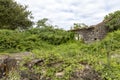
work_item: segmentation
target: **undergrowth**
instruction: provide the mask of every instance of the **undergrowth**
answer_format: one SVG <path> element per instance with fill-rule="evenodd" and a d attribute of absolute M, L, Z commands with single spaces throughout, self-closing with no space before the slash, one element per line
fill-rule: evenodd
<path fill-rule="evenodd" d="M 4 32 L 0 31 L 0 51 L 8 50 L 11 49 L 14 51 L 18 50 L 19 51 L 30 51 L 33 53 L 34 53 L 36 59 L 41 59 L 45 62 L 40 66 L 34 66 L 34 72 L 38 73 L 42 75 L 48 79 L 50 78 L 52 80 L 68 80 L 72 77 L 71 76 L 75 70 L 80 70 L 84 69 L 83 63 L 89 65 L 99 73 L 103 80 L 119 80 L 120 78 L 120 37 L 120 32 L 119 30 L 108 34 L 105 39 L 101 40 L 103 41 L 96 42 L 89 44 L 80 43 L 79 41 L 74 41 L 72 37 L 71 36 L 65 37 L 66 35 L 61 37 L 61 36 L 58 36 L 64 33 L 58 34 L 59 33 L 52 31 L 51 34 L 49 32 L 45 32 L 46 34 L 47 35 L 42 35 L 44 34 L 40 31 L 39 33 L 39 29 L 36 33 L 34 30 L 34 32 L 30 30 L 30 31 L 20 33 L 15 31 L 14 30 L 14 34 L 12 31 L 6 31 Z M 57 77 L 56 75 L 57 73 L 61 73 L 62 75 L 62 77 Z M 56 40 L 61 40 L 61 42 L 56 42 L 58 41 Z M 56 33 L 53 35 L 53 32 Z M 52 36 L 54 36 L 52 39 L 51 35 Z M 65 31 L 64 35 L 66 33 Z M 45 36 L 49 35 L 48 36 L 48 37 Z M 67 34 L 68 35 L 71 33 Z M 67 43 L 66 41 L 67 39 Z"/>

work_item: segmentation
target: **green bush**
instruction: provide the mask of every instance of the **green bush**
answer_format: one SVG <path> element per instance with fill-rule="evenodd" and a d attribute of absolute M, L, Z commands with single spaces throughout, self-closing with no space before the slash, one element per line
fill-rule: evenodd
<path fill-rule="evenodd" d="M 32 34 L 37 34 L 41 40 L 45 41 L 51 44 L 58 45 L 64 43 L 65 43 L 70 40 L 73 40 L 74 38 L 74 37 L 73 33 L 65 31 L 66 30 L 57 29 L 49 28 L 51 29 L 45 28 L 35 28 L 28 31 Z"/>
<path fill-rule="evenodd" d="M 83 64 L 90 65 L 94 70 L 101 74 L 103 80 L 119 80 L 120 78 L 119 69 L 120 71 L 120 57 L 119 59 L 120 51 L 120 30 L 110 33 L 106 36 L 106 38 L 101 41 L 89 44 L 80 43 L 79 41 L 75 41 L 73 40 L 73 36 L 71 33 L 61 30 L 57 30 L 51 29 L 53 30 L 39 29 L 36 28 L 21 32 L 6 30 L 0 30 L 0 50 L 7 51 L 11 48 L 14 52 L 15 50 L 22 51 L 32 51 L 37 59 L 39 58 L 43 60 L 44 60 L 44 62 L 42 66 L 35 66 L 34 70 L 38 73 L 43 74 L 46 78 L 50 78 L 53 80 L 68 80 L 71 76 L 73 71 L 74 72 L 75 70 L 79 70 L 83 68 L 84 68 L 84 66 L 80 64 Z M 65 74 L 60 78 L 58 79 L 55 75 L 56 73 L 60 73 L 58 72 L 62 72 Z M 42 73 L 43 68 L 46 72 L 47 73 Z"/>
<path fill-rule="evenodd" d="M 40 39 L 38 36 L 38 35 L 28 33 L 27 31 L 23 32 L 14 31 L 10 30 L 0 30 L 0 51 L 3 52 L 5 51 L 6 53 L 6 51 L 11 52 L 27 51 L 29 51 L 33 49 L 38 49 L 39 47 L 39 49 L 43 47 L 47 47 L 50 45 Z"/>
<path fill-rule="evenodd" d="M 30 51 L 34 49 L 49 48 L 50 48 L 50 45 L 52 48 L 52 45 L 59 45 L 63 43 L 65 43 L 73 39 L 72 33 L 62 30 L 58 29 L 50 29 L 34 28 L 32 29 L 20 32 L 19 31 L 7 30 L 0 30 L 0 49 L 1 53 L 3 51 L 13 52 L 11 51 L 15 52 L 20 51 Z"/>

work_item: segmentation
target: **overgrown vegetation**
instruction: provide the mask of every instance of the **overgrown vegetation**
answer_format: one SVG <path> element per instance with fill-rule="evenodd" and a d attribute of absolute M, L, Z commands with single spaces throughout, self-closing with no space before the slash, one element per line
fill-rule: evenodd
<path fill-rule="evenodd" d="M 39 58 L 45 60 L 45 62 L 42 67 L 36 66 L 40 68 L 40 73 L 42 69 L 41 68 L 43 68 L 45 67 L 46 72 L 47 70 L 46 77 L 48 77 L 48 76 L 53 80 L 69 80 L 74 71 L 78 69 L 82 70 L 85 67 L 81 64 L 85 63 L 83 64 L 91 65 L 94 69 L 100 73 L 103 79 L 104 80 L 119 80 L 120 78 L 120 70 L 119 72 L 120 66 L 120 45 L 119 47 L 120 41 L 119 35 L 120 37 L 120 31 L 117 31 L 110 33 L 103 41 L 90 44 L 85 44 L 78 42 L 72 42 L 64 44 L 62 44 L 58 46 L 57 47 L 50 50 L 45 51 L 43 50 L 33 50 L 32 52 L 36 54 L 38 59 Z M 55 74 L 60 72 L 64 72 L 64 73 L 63 77 L 59 79 L 60 78 L 55 77 Z M 57 68 L 56 66 L 57 64 Z M 116 45 L 117 44 L 119 45 Z"/>
<path fill-rule="evenodd" d="M 109 29 L 110 32 L 113 31 L 120 29 L 120 10 L 118 10 L 112 13 L 109 13 L 109 14 L 105 16 L 104 21 L 106 21 L 106 25 Z"/>
<path fill-rule="evenodd" d="M 65 43 L 71 40 L 73 40 L 73 36 L 74 37 L 72 33 L 70 32 L 69 32 L 62 30 L 58 29 L 54 29 L 50 28 L 51 29 L 45 28 L 35 28 L 33 29 L 27 30 L 22 32 L 10 30 L 0 30 L 0 51 L 9 51 L 7 52 L 12 51 L 10 52 L 15 51 L 16 53 L 16 51 L 20 52 L 18 51 L 29 51 L 34 49 L 38 49 L 45 48 L 47 49 L 52 47 L 51 46 L 55 45 L 59 45 L 63 43 Z"/>
<path fill-rule="evenodd" d="M 0 53 L 5 53 L 5 52 L 9 53 L 22 52 L 32 52 L 34 56 L 34 60 L 35 59 L 39 59 L 42 60 L 42 64 L 32 66 L 32 68 L 27 67 L 23 65 L 21 67 L 20 65 L 20 70 L 18 74 L 16 70 L 14 71 L 9 72 L 7 76 L 9 80 L 19 80 L 21 77 L 19 73 L 23 71 L 30 77 L 33 75 L 38 75 L 37 77 L 41 80 L 80 80 L 82 72 L 85 68 L 87 65 L 87 68 L 93 69 L 93 72 L 97 72 L 102 79 L 103 80 L 120 80 L 120 29 L 120 23 L 119 25 L 120 19 L 120 11 L 117 11 L 106 16 L 105 18 L 106 22 L 108 20 L 106 24 L 111 32 L 107 36 L 104 40 L 97 42 L 96 42 L 89 44 L 85 44 L 79 41 L 75 41 L 74 38 L 74 34 L 68 31 L 67 31 L 60 29 L 55 29 L 54 26 L 47 24 L 46 23 L 48 19 L 46 18 L 39 20 L 38 20 L 36 28 L 30 28 L 33 24 L 31 20 L 28 19 L 31 17 L 31 12 L 27 11 L 25 6 L 18 4 L 12 0 L 0 0 L 0 18 L 1 16 L 0 23 Z M 84 24 L 74 24 L 74 28 L 84 27 L 88 26 Z M 33 58 L 29 57 L 25 59 L 23 63 L 30 62 Z M 90 79 L 87 77 L 82 77 L 83 80 L 93 80 L 95 79 Z M 79 75 L 76 73 L 78 71 Z M 7 30 L 10 29 L 12 30 Z M 5 80 L 7 79 L 6 77 Z"/>
<path fill-rule="evenodd" d="M 102 76 L 103 80 L 119 80 L 120 78 L 120 54 L 120 32 L 119 30 L 108 34 L 106 38 L 103 40 L 99 42 L 97 42 L 90 44 L 86 44 L 78 42 L 80 41 L 75 41 L 74 42 L 73 37 L 69 36 L 72 34 L 63 30 L 52 29 L 45 31 L 47 29 L 36 28 L 35 29 L 31 29 L 23 32 L 14 31 L 6 30 L 1 30 L 0 33 L 0 44 L 1 42 L 0 48 L 2 52 L 5 51 L 9 52 L 21 51 L 30 51 L 33 53 L 34 53 L 36 59 L 40 59 L 44 61 L 41 66 L 34 66 L 32 70 L 33 72 L 43 76 L 46 80 L 48 79 L 55 80 L 70 80 L 74 72 L 79 70 L 79 71 L 84 69 L 84 65 L 83 64 L 89 65 L 98 72 Z M 60 72 L 62 75 L 62 77 L 58 77 L 55 75 L 59 74 Z M 55 44 L 59 42 L 56 42 L 58 40 L 60 40 L 59 46 L 58 44 Z M 31 60 L 32 59 L 28 59 L 27 61 Z M 65 39 L 61 38 L 64 37 Z M 61 41 L 64 40 L 66 41 Z M 51 42 L 50 40 L 51 38 Z"/>

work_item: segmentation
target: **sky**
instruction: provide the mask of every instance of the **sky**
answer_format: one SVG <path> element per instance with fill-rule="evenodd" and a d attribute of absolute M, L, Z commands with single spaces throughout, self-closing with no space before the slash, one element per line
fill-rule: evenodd
<path fill-rule="evenodd" d="M 39 20 L 44 18 L 48 18 L 50 23 L 50 24 L 54 25 L 58 25 L 59 27 L 60 28 L 64 28 L 62 29 L 69 30 L 71 26 L 72 27 L 74 23 L 84 23 L 88 25 L 88 26 L 97 24 L 101 22 L 104 18 L 104 16 L 108 14 L 117 10 L 120 10 L 120 0 L 14 0 L 23 5 L 27 5 L 28 6 L 28 10 L 32 11 L 32 14 L 34 18 L 33 21 L 36 22 Z"/>

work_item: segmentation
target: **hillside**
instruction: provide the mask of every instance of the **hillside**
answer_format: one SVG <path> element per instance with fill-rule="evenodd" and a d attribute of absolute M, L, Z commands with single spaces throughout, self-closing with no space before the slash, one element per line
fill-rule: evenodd
<path fill-rule="evenodd" d="M 1 36 L 0 40 L 1 46 L 0 44 L 1 53 L 3 54 L 7 52 L 10 55 L 9 53 L 23 52 L 27 51 L 32 53 L 35 57 L 28 57 L 26 56 L 22 61 L 19 68 L 19 73 L 12 76 L 10 73 L 6 75 L 9 75 L 9 80 L 13 78 L 17 78 L 19 80 L 21 75 L 22 78 L 27 78 L 33 80 L 81 80 L 109 80 L 119 80 L 120 78 L 120 36 L 120 30 L 109 33 L 106 37 L 106 38 L 101 41 L 92 43 L 90 44 L 85 44 L 79 41 L 75 41 L 72 36 L 68 36 L 73 33 L 66 32 L 62 30 L 57 30 L 53 31 L 50 35 L 49 31 L 45 32 L 41 32 L 35 30 L 35 32 L 39 32 L 34 34 L 34 30 L 25 31 L 26 32 L 20 32 L 5 30 L 1 30 L 0 32 Z M 56 42 L 59 38 L 60 42 Z M 42 34 L 43 33 L 47 34 L 46 36 Z M 13 73 L 17 72 L 16 71 L 16 70 L 12 72 Z M 52 36 L 53 38 L 54 36 L 54 42 L 53 40 Z M 51 29 L 50 32 L 52 32 Z M 4 36 L 1 35 L 5 34 L 4 35 Z M 44 36 L 45 38 L 42 37 Z M 20 53 L 18 54 L 21 55 Z"/>

